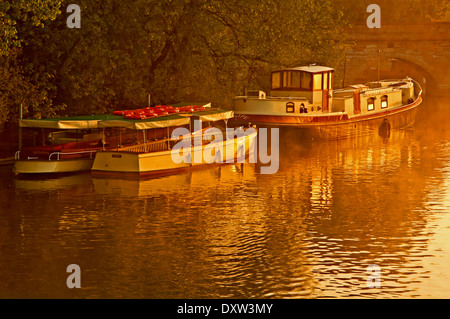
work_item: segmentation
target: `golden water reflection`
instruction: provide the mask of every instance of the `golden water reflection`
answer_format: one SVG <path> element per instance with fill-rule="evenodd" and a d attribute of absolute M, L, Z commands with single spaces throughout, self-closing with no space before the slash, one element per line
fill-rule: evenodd
<path fill-rule="evenodd" d="M 450 262 L 448 207 L 450 203 L 450 135 L 445 125 L 437 126 L 443 114 L 422 120 L 414 129 L 392 132 L 389 138 L 374 136 L 341 141 L 306 144 L 295 141 L 295 134 L 288 132 L 280 148 L 280 170 L 274 175 L 262 175 L 256 164 L 230 165 L 203 169 L 155 179 L 100 178 L 86 174 L 49 179 L 14 179 L 3 170 L 0 230 L 1 253 L 0 264 L 0 297 L 126 298 L 347 298 L 445 297 L 450 279 L 446 272 Z M 67 264 L 78 263 L 83 272 L 82 289 L 70 290 L 65 285 Z M 367 267 L 372 264 L 381 266 L 381 288 L 367 288 Z M 435 123 L 432 131 L 426 121 Z"/>

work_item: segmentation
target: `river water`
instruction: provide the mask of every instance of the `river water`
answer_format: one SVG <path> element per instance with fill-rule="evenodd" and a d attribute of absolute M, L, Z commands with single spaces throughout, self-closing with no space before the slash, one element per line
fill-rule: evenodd
<path fill-rule="evenodd" d="M 375 136 L 338 141 L 306 144 L 289 137 L 281 142 L 279 171 L 272 175 L 259 174 L 260 166 L 252 164 L 212 167 L 155 179 L 97 178 L 89 173 L 53 178 L 18 179 L 12 175 L 10 166 L 0 169 L 0 298 L 449 298 L 450 292 L 450 164 L 449 98 L 430 98 L 419 107 L 415 128 L 394 132 L 387 138 Z M 81 272 L 81 289 L 69 289 L 66 284 L 69 264 L 78 264 Z M 379 287 L 368 287 L 369 265 L 379 266 Z"/>

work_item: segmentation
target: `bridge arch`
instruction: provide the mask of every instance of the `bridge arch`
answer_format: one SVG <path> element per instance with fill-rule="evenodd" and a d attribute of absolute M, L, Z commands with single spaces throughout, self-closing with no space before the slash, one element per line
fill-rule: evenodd
<path fill-rule="evenodd" d="M 391 78 L 400 78 L 408 76 L 418 81 L 424 89 L 424 94 L 433 95 L 450 95 L 450 78 L 447 73 L 450 68 L 450 22 L 431 22 L 420 24 L 390 25 L 384 25 L 379 29 L 368 29 L 366 25 L 355 25 L 348 29 L 346 33 L 349 49 L 345 58 L 340 64 L 336 66 L 335 83 L 337 87 L 352 84 L 373 81 L 378 78 L 378 64 L 380 73 L 380 79 Z"/>
<path fill-rule="evenodd" d="M 380 79 L 400 79 L 408 76 L 417 81 L 422 87 L 424 95 L 429 94 L 433 95 L 433 91 L 437 90 L 438 86 L 437 82 L 433 75 L 428 71 L 428 66 L 422 66 L 416 62 L 411 61 L 410 57 L 405 58 L 400 55 L 394 55 L 391 57 L 383 57 L 380 61 Z M 355 79 L 358 82 L 366 83 L 365 82 L 377 80 L 378 74 L 377 66 L 366 64 L 363 68 L 359 70 L 359 74 L 355 74 Z M 349 85 L 348 81 L 345 82 Z"/>

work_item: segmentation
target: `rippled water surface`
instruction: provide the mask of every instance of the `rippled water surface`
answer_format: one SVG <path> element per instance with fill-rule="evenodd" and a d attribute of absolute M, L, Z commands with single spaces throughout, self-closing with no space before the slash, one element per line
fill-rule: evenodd
<path fill-rule="evenodd" d="M 282 134 L 279 171 L 272 175 L 259 174 L 260 167 L 254 164 L 232 165 L 203 169 L 156 179 L 137 179 L 100 178 L 86 174 L 50 178 L 16 179 L 7 166 L 0 169 L 0 298 L 412 298 L 448 298 L 450 294 L 450 160 L 449 99 L 429 99 L 420 107 L 415 128 L 391 133 L 389 138 L 374 136 L 341 141 L 306 144 L 289 134 Z M 66 266 L 77 263 L 81 269 L 81 289 L 68 289 Z M 380 266 L 380 288 L 369 288 L 367 267 L 374 264 Z"/>

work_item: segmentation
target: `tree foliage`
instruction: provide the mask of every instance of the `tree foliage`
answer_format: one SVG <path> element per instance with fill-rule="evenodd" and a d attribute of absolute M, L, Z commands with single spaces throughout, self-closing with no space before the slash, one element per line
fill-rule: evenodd
<path fill-rule="evenodd" d="M 47 34 L 50 30 L 46 28 L 61 13 L 59 9 L 62 1 L 56 0 L 6 0 L 0 3 L 0 125 L 17 117 L 18 106 L 24 103 L 24 109 L 34 117 L 54 115 L 61 107 L 53 108 L 52 99 L 55 95 L 56 87 L 52 81 L 52 74 L 46 66 L 46 61 L 37 56 L 39 50 L 38 45 L 45 45 L 42 40 L 35 41 L 42 34 Z"/>
<path fill-rule="evenodd" d="M 331 0 L 227 0 L 135 0 L 131 1 L 109 0 L 76 0 L 81 9 L 81 29 L 71 29 L 66 26 L 68 0 L 5 0 L 0 5 L 0 76 L 0 124 L 17 117 L 18 105 L 23 103 L 26 117 L 44 117 L 56 114 L 78 114 L 101 113 L 113 110 L 146 106 L 147 94 L 151 93 L 152 103 L 171 103 L 179 101 L 212 101 L 215 105 L 225 107 L 231 105 L 233 95 L 242 93 L 244 88 L 267 87 L 268 73 L 274 68 L 315 63 L 335 66 L 342 57 L 344 52 L 342 29 L 345 23 L 342 13 Z"/>
<path fill-rule="evenodd" d="M 104 113 L 113 109 L 141 107 L 147 104 L 147 95 L 151 93 L 153 103 L 170 103 L 178 101 L 210 101 L 219 106 L 226 107 L 231 105 L 233 95 L 242 93 L 244 88 L 267 88 L 270 69 L 314 63 L 335 67 L 343 56 L 345 39 L 342 31 L 347 22 L 364 23 L 367 16 L 366 7 L 373 1 L 339 0 L 140 0 L 125 1 L 115 0 L 81 0 L 76 2 L 81 8 L 81 29 L 71 29 L 66 26 L 68 0 L 4 0 L 0 4 L 0 124 L 17 118 L 18 105 L 23 104 L 26 117 L 43 117 L 62 114 Z M 379 0 L 383 23 L 408 23 L 442 17 L 448 8 L 449 0 Z"/>
<path fill-rule="evenodd" d="M 428 22 L 444 18 L 448 10 L 450 10 L 450 0 L 379 0 L 375 1 L 371 0 L 335 0 L 335 6 L 341 8 L 349 22 L 357 24 L 365 24 L 367 16 L 366 9 L 370 4 L 375 3 L 379 5 L 381 9 L 381 19 L 383 24 L 410 24 Z"/>

